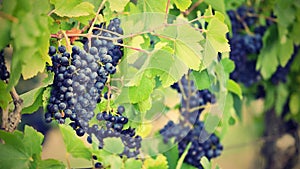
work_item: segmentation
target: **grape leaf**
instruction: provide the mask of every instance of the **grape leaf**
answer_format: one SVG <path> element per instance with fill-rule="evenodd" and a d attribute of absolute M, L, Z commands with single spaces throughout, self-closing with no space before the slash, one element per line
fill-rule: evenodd
<path fill-rule="evenodd" d="M 149 97 L 152 92 L 154 87 L 154 83 L 151 76 L 143 75 L 140 81 L 140 82 L 141 83 L 136 86 L 130 86 L 129 89 L 129 98 L 131 103 L 137 103 L 141 101 L 145 100 Z"/>
<path fill-rule="evenodd" d="M 230 73 L 235 69 L 235 65 L 234 61 L 233 61 L 228 58 L 223 58 L 221 61 L 222 66 L 223 64 L 224 72 L 229 73 Z"/>
<path fill-rule="evenodd" d="M 125 6 L 126 6 L 129 1 L 130 0 L 109 0 L 110 8 L 112 11 L 121 12 L 123 11 Z"/>
<path fill-rule="evenodd" d="M 124 169 L 141 169 L 142 167 L 142 161 L 138 160 L 136 160 L 131 158 L 127 160 L 126 160 Z"/>
<path fill-rule="evenodd" d="M 115 154 L 119 154 L 123 152 L 124 148 L 124 144 L 122 142 L 121 138 L 109 137 L 111 138 L 106 138 L 102 141 L 104 141 L 104 145 L 103 149 L 111 153 Z"/>
<path fill-rule="evenodd" d="M 0 44 L 0 49 L 2 49 L 9 43 L 11 31 L 12 22 L 7 18 L 3 17 L 0 17 L 0 35 L 1 39 Z M 3 0 L 1 6 L 2 4 L 1 11 L 2 13 L 9 15 L 7 16 L 12 16 L 16 6 L 16 1 L 7 0 Z M 16 21 L 17 20 L 13 21 L 16 22 Z"/>
<path fill-rule="evenodd" d="M 139 11 L 146 12 L 165 12 L 167 4 L 167 1 L 163 0 L 154 0 L 156 1 L 150 0 L 138 0 L 137 3 L 137 7 L 141 10 Z"/>
<path fill-rule="evenodd" d="M 295 18 L 295 10 L 293 6 L 293 0 L 276 0 L 275 6 L 274 9 L 274 13 L 277 17 L 279 39 L 280 43 L 286 43 L 288 31 L 288 27 L 294 22 Z"/>
<path fill-rule="evenodd" d="M 230 49 L 227 38 L 226 37 L 226 33 L 229 31 L 228 28 L 224 22 L 224 19 L 221 19 L 221 17 L 213 17 L 209 22 L 207 27 L 206 38 L 207 36 L 207 41 L 209 41 L 215 50 L 215 51 L 220 52 L 226 52 L 230 51 Z M 224 15 L 216 11 L 216 15 L 225 17 L 224 16 Z"/>
<path fill-rule="evenodd" d="M 38 168 L 42 168 L 41 169 L 43 168 L 52 169 L 64 169 L 66 168 L 63 162 L 53 159 L 48 159 L 44 160 L 40 160 L 38 163 Z"/>
<path fill-rule="evenodd" d="M 18 169 L 16 168 L 29 168 L 30 158 L 27 154 L 24 153 L 19 151 L 10 145 L 2 144 L 0 144 L 0 150 L 1 148 L 0 155 L 1 155 L 0 162 L 0 168 L 12 168 Z"/>
<path fill-rule="evenodd" d="M 278 57 L 280 65 L 283 67 L 287 64 L 292 55 L 294 51 L 294 47 L 293 42 L 291 39 L 287 39 L 286 43 L 282 44 L 281 45 L 279 49 Z"/>
<path fill-rule="evenodd" d="M 109 160 L 110 165 L 110 169 L 118 169 L 122 168 L 122 159 L 118 156 L 112 155 L 106 156 L 107 160 L 108 162 Z"/>
<path fill-rule="evenodd" d="M 177 164 L 177 162 L 179 158 L 178 145 L 173 146 L 170 150 L 169 150 L 163 153 L 163 155 L 165 155 L 167 159 L 168 163 L 170 169 L 175 169 L 175 168 Z"/>
<path fill-rule="evenodd" d="M 144 100 L 137 103 L 137 106 L 140 113 L 144 113 L 151 109 L 152 101 L 151 97 L 149 97 Z"/>
<path fill-rule="evenodd" d="M 37 168 L 35 167 L 40 157 L 40 156 L 42 149 L 41 144 L 43 140 L 43 135 L 31 127 L 27 126 L 25 126 L 24 135 L 21 132 L 17 131 L 13 132 L 15 133 L 10 133 L 4 132 L 2 129 L 0 132 L 0 138 L 4 140 L 6 144 L 0 144 L 1 151 L 0 152 L 1 157 L 6 157 L 4 158 L 0 158 L 0 168 Z"/>
<path fill-rule="evenodd" d="M 77 136 L 74 131 L 70 126 L 66 125 L 59 125 L 67 151 L 69 153 L 74 157 L 88 159 L 86 160 L 91 160 L 92 153 L 91 153 L 90 149 L 89 149 L 84 145 L 83 141 L 79 138 Z"/>
<path fill-rule="evenodd" d="M 223 0 L 205 0 L 203 1 L 209 5 L 211 5 L 214 9 L 223 13 L 224 14 L 226 13 L 225 6 L 225 4 Z"/>
<path fill-rule="evenodd" d="M 276 36 L 277 34 L 276 27 L 273 26 L 266 31 L 263 38 L 263 43 L 264 45 L 259 54 L 257 62 L 256 69 L 260 71 L 264 79 L 266 79 L 270 78 L 272 74 L 276 71 L 278 64 L 277 54 L 280 47 L 278 43 L 278 37 Z"/>
<path fill-rule="evenodd" d="M 54 11 L 58 16 L 63 17 L 68 17 L 73 18 L 71 17 L 89 16 L 94 16 L 95 12 L 94 11 L 94 5 L 88 2 L 82 2 L 82 0 L 62 0 L 64 1 L 58 0 L 50 0 L 50 3 L 54 5 L 55 7 L 55 11 Z"/>
<path fill-rule="evenodd" d="M 25 93 L 19 96 L 21 97 L 23 101 L 22 110 L 22 114 L 32 113 L 37 110 L 41 105 L 42 107 L 42 97 L 44 89 L 43 87 L 39 88 L 36 88 Z"/>
<path fill-rule="evenodd" d="M 165 29 L 160 32 L 158 30 L 158 33 L 168 38 L 173 40 L 169 42 L 170 46 L 174 51 L 175 56 L 177 57 L 190 68 L 195 70 L 199 70 L 203 57 L 201 52 L 203 49 L 199 42 L 204 39 L 203 38 L 202 34 L 187 23 L 185 21 L 181 20 L 177 20 L 173 23 L 176 25 L 167 27 Z"/>
<path fill-rule="evenodd" d="M 206 69 L 199 72 L 200 71 L 192 71 L 191 76 L 192 74 L 191 78 L 192 77 L 197 87 L 197 89 L 201 90 L 205 89 L 209 89 L 211 86 L 211 80 L 208 73 Z"/>
<path fill-rule="evenodd" d="M 6 109 L 9 104 L 12 100 L 10 93 L 6 90 L 7 86 L 7 84 L 5 82 L 1 81 L 0 82 L 0 96 L 1 94 L 0 101 L 0 106 L 3 110 Z"/>
<path fill-rule="evenodd" d="M 180 11 L 184 11 L 187 10 L 192 3 L 192 0 L 173 0 L 176 6 Z"/>
<path fill-rule="evenodd" d="M 237 83 L 234 81 L 230 79 L 229 79 L 227 83 L 227 89 L 231 92 L 239 96 L 239 97 L 241 100 L 243 96 L 242 95 L 242 90 L 238 83 Z"/>
<path fill-rule="evenodd" d="M 143 168 L 148 169 L 168 169 L 168 164 L 167 159 L 164 155 L 160 154 L 158 155 L 157 155 L 156 159 L 151 158 L 151 157 L 146 159 L 144 162 L 143 167 Z"/>
<path fill-rule="evenodd" d="M 37 0 L 27 1 L 18 0 L 17 2 L 16 9 L 13 14 L 19 21 L 12 24 L 11 38 L 14 39 L 12 43 L 14 48 L 13 56 L 11 66 L 11 75 L 8 87 L 8 90 L 10 90 L 12 86 L 16 85 L 22 72 L 24 79 L 28 79 L 34 76 L 39 72 L 43 71 L 45 67 L 45 62 L 51 63 L 51 60 L 47 53 L 48 51 L 50 32 L 48 27 L 50 20 L 46 13 L 51 9 L 48 1 L 41 1 Z M 37 5 L 40 8 L 33 8 Z"/>
<path fill-rule="evenodd" d="M 27 153 L 32 156 L 33 155 L 40 155 L 40 154 L 42 151 L 42 147 L 41 145 L 44 138 L 44 136 L 40 133 L 38 132 L 33 128 L 26 125 L 25 127 L 23 140 L 22 142 L 24 145 Z"/>

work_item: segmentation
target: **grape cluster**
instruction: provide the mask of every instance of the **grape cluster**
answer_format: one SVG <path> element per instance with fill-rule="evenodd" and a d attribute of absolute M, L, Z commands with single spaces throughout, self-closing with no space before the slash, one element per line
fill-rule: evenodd
<path fill-rule="evenodd" d="M 114 137 L 121 138 L 122 142 L 124 145 L 124 149 L 120 156 L 126 156 L 129 158 L 136 157 L 139 153 L 139 149 L 141 148 L 141 144 L 142 138 L 138 135 L 136 135 L 135 130 L 136 129 L 131 128 L 123 129 L 124 125 L 128 123 L 128 119 L 124 116 L 122 115 L 125 110 L 124 106 L 119 106 L 117 111 L 115 115 L 108 113 L 105 111 L 97 114 L 96 117 L 100 125 L 96 124 L 89 128 L 87 132 L 90 135 L 87 137 L 87 141 L 92 144 L 92 134 L 94 134 L 98 140 L 99 142 L 99 149 L 103 149 L 104 139 L 110 137 Z M 98 127 L 102 125 L 100 124 L 104 124 L 106 125 L 102 127 Z"/>
<path fill-rule="evenodd" d="M 120 45 L 115 45 L 110 38 L 117 38 L 124 32 L 120 26 L 120 20 L 116 18 L 111 20 L 107 28 L 104 23 L 96 26 L 92 33 L 98 36 L 93 36 L 90 41 L 84 40 L 84 50 L 73 45 L 72 53 L 67 53 L 65 46 L 59 46 L 57 51 L 53 46 L 49 46 L 49 54 L 52 60 L 52 66 L 48 65 L 47 70 L 54 72 L 54 80 L 45 116 L 46 122 L 51 122 L 53 118 L 60 123 L 65 123 L 65 119 L 69 117 L 72 122 L 70 124 L 76 132 L 77 136 L 83 136 L 86 132 L 89 136 L 87 142 L 92 143 L 92 133 L 96 136 L 99 141 L 99 148 L 103 148 L 103 139 L 110 137 L 120 137 L 125 145 L 124 153 L 120 154 L 129 157 L 135 157 L 139 154 L 139 150 L 141 146 L 141 137 L 135 134 L 135 129 L 128 128 L 123 130 L 123 127 L 129 120 L 121 114 L 125 111 L 124 106 L 119 106 L 116 115 L 104 111 L 95 115 L 94 111 L 98 102 L 99 104 L 102 99 L 110 99 L 107 92 L 103 95 L 101 94 L 107 82 L 110 75 L 116 73 L 116 67 L 123 55 L 123 49 Z M 96 116 L 100 124 L 89 125 L 90 120 Z M 121 39 L 116 41 L 120 44 L 123 43 Z"/>
<path fill-rule="evenodd" d="M 242 83 L 248 87 L 262 79 L 260 73 L 256 69 L 256 58 L 250 59 L 249 56 L 252 55 L 257 56 L 262 47 L 262 37 L 265 31 L 265 27 L 260 26 L 255 28 L 254 35 L 244 34 L 243 35 L 243 31 L 247 28 L 253 27 L 257 20 L 255 16 L 253 8 L 248 8 L 245 6 L 241 6 L 235 11 L 227 11 L 231 21 L 233 35 L 229 39 L 229 43 L 231 47 L 230 58 L 234 61 L 236 66 L 234 71 L 230 75 L 231 79 L 235 80 Z"/>
<path fill-rule="evenodd" d="M 4 52 L 2 49 L 0 52 L 0 79 L 2 80 L 6 80 L 8 79 L 10 75 L 5 64 L 4 53 Z"/>
<path fill-rule="evenodd" d="M 180 81 L 172 85 L 172 88 L 176 89 L 181 95 L 181 105 L 180 112 L 183 118 L 177 123 L 172 122 L 174 121 L 169 121 L 160 132 L 163 137 L 164 144 L 168 142 L 172 139 L 174 139 L 174 142 L 178 144 L 179 155 L 182 155 L 188 144 L 191 142 L 191 146 L 185 159 L 185 162 L 198 168 L 202 168 L 202 165 L 200 163 L 200 159 L 204 156 L 209 159 L 214 158 L 220 155 L 223 148 L 220 142 L 218 137 L 214 134 L 210 134 L 205 130 L 203 122 L 199 120 L 199 117 L 204 108 L 202 107 L 209 103 L 215 103 L 216 101 L 215 96 L 208 91 L 210 90 L 197 90 L 194 84 L 194 80 L 189 80 L 184 75 Z"/>

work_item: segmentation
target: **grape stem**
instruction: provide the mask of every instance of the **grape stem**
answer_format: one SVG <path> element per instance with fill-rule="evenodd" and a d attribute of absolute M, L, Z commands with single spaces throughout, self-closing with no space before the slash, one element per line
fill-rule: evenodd
<path fill-rule="evenodd" d="M 92 22 L 92 23 L 88 32 L 88 34 L 92 35 L 93 34 L 92 31 L 94 28 L 95 23 L 99 15 L 100 11 L 104 6 L 104 5 L 107 0 L 103 0 L 100 5 L 98 9 L 95 17 Z"/>
<path fill-rule="evenodd" d="M 18 23 L 19 19 L 18 21 L 18 18 L 17 18 L 12 15 L 10 15 L 1 11 L 0 12 L 0 18 L 3 18 L 11 21 L 15 23 Z"/>
<path fill-rule="evenodd" d="M 202 0 L 198 0 L 197 2 L 193 4 L 190 8 L 183 12 L 181 13 L 185 16 L 189 15 L 195 8 L 196 8 L 204 1 Z"/>
<path fill-rule="evenodd" d="M 64 38 L 66 41 L 66 45 L 67 51 L 71 51 L 71 48 L 70 41 L 65 31 L 62 31 L 62 33 L 64 37 Z"/>

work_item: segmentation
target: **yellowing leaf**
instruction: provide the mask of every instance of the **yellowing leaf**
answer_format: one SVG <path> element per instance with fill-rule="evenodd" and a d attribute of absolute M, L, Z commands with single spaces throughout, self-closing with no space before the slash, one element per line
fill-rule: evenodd
<path fill-rule="evenodd" d="M 188 8 L 192 3 L 192 1 L 190 0 L 174 0 L 174 2 L 177 8 L 181 11 L 185 11 L 187 8 L 188 10 Z"/>
<path fill-rule="evenodd" d="M 110 6 L 110 8 L 112 11 L 121 12 L 123 11 L 125 6 L 126 6 L 129 1 L 130 0 L 109 0 Z"/>
<path fill-rule="evenodd" d="M 161 154 L 159 154 L 156 158 L 156 159 L 149 158 L 144 161 L 143 168 L 148 169 L 168 169 L 168 165 L 167 158 Z"/>
<path fill-rule="evenodd" d="M 91 3 L 87 2 L 82 2 L 82 0 L 51 0 L 50 3 L 51 3 L 55 6 L 55 10 L 54 10 L 57 15 L 61 17 L 76 17 L 93 15 L 95 14 L 94 11 L 94 7 Z"/>
<path fill-rule="evenodd" d="M 226 33 L 228 32 L 228 28 L 225 23 L 216 18 L 212 18 L 214 19 L 211 19 L 208 25 L 206 35 L 207 33 L 207 39 L 212 45 L 217 52 L 226 52 L 230 51 L 230 49 L 227 38 L 226 37 Z"/>

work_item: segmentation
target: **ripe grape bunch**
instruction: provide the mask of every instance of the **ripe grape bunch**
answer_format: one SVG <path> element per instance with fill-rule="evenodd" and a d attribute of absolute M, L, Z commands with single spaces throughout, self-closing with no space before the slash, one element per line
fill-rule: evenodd
<path fill-rule="evenodd" d="M 2 49 L 0 52 L 0 79 L 4 81 L 8 79 L 10 75 L 7 69 L 5 62 L 4 56 L 4 52 Z"/>
<path fill-rule="evenodd" d="M 234 72 L 231 73 L 230 77 L 234 80 L 238 81 L 249 87 L 253 84 L 261 80 L 261 75 L 256 69 L 256 59 L 251 60 L 248 56 L 251 55 L 257 55 L 262 47 L 262 37 L 265 31 L 265 28 L 261 26 L 254 28 L 254 35 L 244 34 L 245 29 L 249 29 L 255 25 L 257 18 L 254 14 L 254 9 L 244 6 L 240 6 L 236 11 L 227 11 L 231 21 L 233 35 L 229 38 L 229 42 L 231 47 L 230 58 L 234 61 L 236 66 Z"/>
<path fill-rule="evenodd" d="M 194 84 L 194 80 L 190 80 L 184 75 L 180 81 L 171 86 L 178 91 L 181 95 L 181 105 L 180 112 L 182 116 L 182 119 L 180 119 L 179 123 L 174 123 L 173 121 L 169 121 L 160 132 L 163 137 L 163 141 L 166 143 L 170 141 L 174 137 L 174 142 L 178 144 L 179 155 L 182 155 L 188 144 L 191 143 L 191 147 L 189 149 L 186 157 L 184 161 L 189 164 L 194 166 L 198 168 L 202 168 L 202 165 L 200 163 L 200 159 L 204 156 L 209 159 L 214 158 L 220 155 L 223 148 L 218 137 L 214 133 L 210 134 L 205 130 L 203 122 L 198 119 L 204 109 L 203 106 L 209 103 L 215 103 L 216 101 L 215 96 L 207 90 L 197 90 Z"/>
<path fill-rule="evenodd" d="M 123 154 L 129 157 L 133 157 L 137 155 L 141 139 L 139 136 L 135 136 L 134 130 L 130 131 L 122 130 L 123 125 L 127 123 L 128 119 L 121 115 L 124 111 L 121 105 L 118 109 L 118 116 L 112 116 L 112 114 L 104 112 L 97 114 L 97 118 L 99 116 L 103 117 L 106 122 L 106 129 L 97 124 L 90 127 L 89 122 L 95 115 L 94 111 L 98 102 L 99 104 L 103 98 L 101 93 L 109 79 L 110 75 L 116 73 L 116 67 L 123 55 L 122 47 L 116 45 L 110 40 L 106 40 L 109 38 L 116 38 L 123 33 L 119 19 L 116 18 L 111 20 L 108 26 L 106 28 L 105 24 L 96 25 L 95 31 L 93 29 L 93 34 L 98 36 L 93 36 L 90 41 L 85 41 L 84 50 L 83 50 L 76 46 L 72 46 L 72 53 L 68 53 L 65 46 L 59 46 L 57 51 L 53 46 L 49 46 L 49 54 L 52 60 L 52 66 L 47 66 L 48 71 L 54 72 L 54 79 L 47 108 L 47 112 L 45 115 L 46 122 L 50 122 L 54 119 L 61 124 L 65 123 L 65 119 L 68 118 L 72 121 L 70 124 L 76 132 L 77 136 L 82 136 L 86 133 L 90 134 L 87 141 L 91 142 L 91 133 L 95 134 L 99 141 L 99 148 L 103 148 L 103 138 L 118 136 L 122 138 L 124 144 L 132 148 L 136 147 L 136 151 L 132 152 L 128 151 L 126 146 Z M 122 40 L 118 40 L 118 43 L 122 43 Z M 134 141 L 130 140 L 131 137 Z"/>

